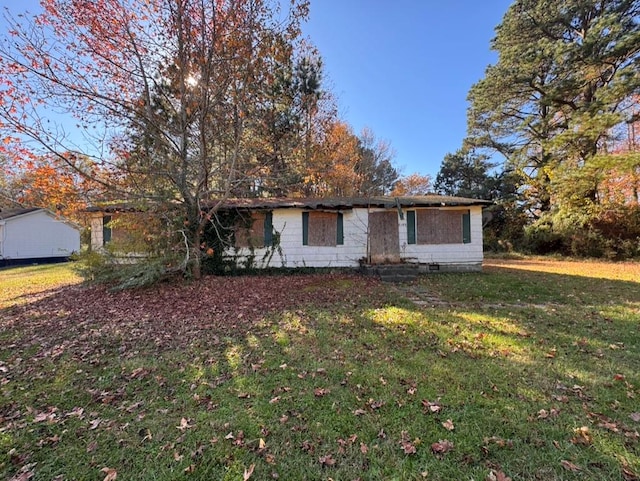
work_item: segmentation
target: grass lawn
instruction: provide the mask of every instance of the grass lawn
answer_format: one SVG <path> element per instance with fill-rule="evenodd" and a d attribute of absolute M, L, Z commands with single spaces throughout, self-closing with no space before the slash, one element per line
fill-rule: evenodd
<path fill-rule="evenodd" d="M 67 265 L 0 270 L 0 478 L 12 480 L 381 480 L 640 480 L 640 265 L 531 260 L 488 260 L 482 274 L 431 274 L 402 289 L 350 274 L 220 278 L 211 277 L 194 284 L 160 286 L 140 291 L 115 292 L 79 284 Z"/>

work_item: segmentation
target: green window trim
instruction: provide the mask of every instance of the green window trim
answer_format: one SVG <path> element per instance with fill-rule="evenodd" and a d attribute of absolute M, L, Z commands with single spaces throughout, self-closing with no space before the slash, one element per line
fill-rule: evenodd
<path fill-rule="evenodd" d="M 303 245 L 306 246 L 308 245 L 309 215 L 309 212 L 303 212 L 302 215 Z"/>
<path fill-rule="evenodd" d="M 344 222 L 343 213 L 337 213 L 336 218 L 336 245 L 344 245 Z M 308 246 L 309 232 L 309 212 L 302 212 L 302 236 L 303 246 Z M 265 244 L 266 242 L 266 235 L 265 237 Z"/>
<path fill-rule="evenodd" d="M 407 227 L 407 244 L 416 244 L 416 211 L 406 211 Z"/>
<path fill-rule="evenodd" d="M 273 246 L 273 215 L 271 211 L 265 212 L 264 227 L 264 246 L 269 247 Z"/>
<path fill-rule="evenodd" d="M 344 235 L 343 214 L 338 212 L 337 217 L 337 235 L 336 244 L 339 245 L 344 245 Z"/>
<path fill-rule="evenodd" d="M 105 245 L 111 241 L 112 239 L 112 230 L 110 226 L 108 225 L 110 224 L 112 220 L 112 216 L 103 216 L 103 227 L 102 231 L 103 237 L 103 245 Z"/>
<path fill-rule="evenodd" d="M 471 243 L 471 238 L 470 211 L 468 210 L 463 214 L 462 219 L 463 242 L 463 243 L 467 244 Z"/>

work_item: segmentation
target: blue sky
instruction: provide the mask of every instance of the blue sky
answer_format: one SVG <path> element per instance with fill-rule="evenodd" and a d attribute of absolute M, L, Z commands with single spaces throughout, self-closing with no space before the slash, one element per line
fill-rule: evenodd
<path fill-rule="evenodd" d="M 330 87 L 337 96 L 341 115 L 358 132 L 365 126 L 371 128 L 377 137 L 389 141 L 396 152 L 395 162 L 405 175 L 414 172 L 435 176 L 446 153 L 457 151 L 466 133 L 466 96 L 472 84 L 482 78 L 487 65 L 496 61 L 497 56 L 488 48 L 496 27 L 513 0 L 489 0 L 485 2 L 474 0 L 397 0 L 393 2 L 378 0 L 311 0 L 311 14 L 305 30 L 322 55 Z"/>

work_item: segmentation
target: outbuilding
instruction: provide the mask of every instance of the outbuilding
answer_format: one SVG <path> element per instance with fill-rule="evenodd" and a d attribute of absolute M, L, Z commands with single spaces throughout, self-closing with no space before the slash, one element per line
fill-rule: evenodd
<path fill-rule="evenodd" d="M 0 209 L 0 265 L 24 264 L 30 262 L 52 262 L 66 260 L 72 254 L 80 251 L 80 232 L 77 226 L 45 209 L 39 208 L 17 208 L 15 209 Z"/>

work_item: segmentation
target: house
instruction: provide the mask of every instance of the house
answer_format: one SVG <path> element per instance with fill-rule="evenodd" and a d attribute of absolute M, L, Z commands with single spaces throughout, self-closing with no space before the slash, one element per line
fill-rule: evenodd
<path fill-rule="evenodd" d="M 234 227 L 231 242 L 224 255 L 238 264 L 260 268 L 271 267 L 356 267 L 366 264 L 387 264 L 408 263 L 417 264 L 429 270 L 480 270 L 483 262 L 482 209 L 489 201 L 456 197 L 429 195 L 410 197 L 329 198 L 274 198 L 230 199 L 221 204 L 220 211 L 239 213 L 243 221 Z M 125 209 L 121 206 L 92 209 L 92 248 L 101 248 L 113 234 L 104 220 L 110 221 Z"/>
<path fill-rule="evenodd" d="M 71 254 L 80 250 L 80 235 L 79 228 L 73 224 L 59 217 L 47 210 L 39 208 L 21 208 L 19 209 L 0 209 L 0 265 L 22 264 L 29 262 L 52 262 L 66 260 Z"/>

